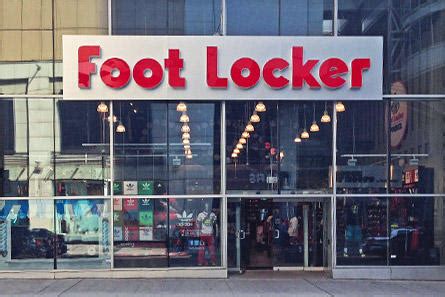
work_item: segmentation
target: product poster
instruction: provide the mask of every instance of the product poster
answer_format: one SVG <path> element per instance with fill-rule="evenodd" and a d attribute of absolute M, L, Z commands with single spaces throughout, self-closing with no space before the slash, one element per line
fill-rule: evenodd
<path fill-rule="evenodd" d="M 113 207 L 114 211 L 121 211 L 123 210 L 122 203 L 122 199 L 116 198 L 114 198 L 113 201 Z"/>
<path fill-rule="evenodd" d="M 135 226 L 125 226 L 124 229 L 123 236 L 125 241 L 139 241 L 139 228 Z"/>
<path fill-rule="evenodd" d="M 117 241 L 123 241 L 123 232 L 122 227 L 118 226 L 114 226 L 114 240 Z"/>
<path fill-rule="evenodd" d="M 140 226 L 147 226 L 152 227 L 153 225 L 153 212 L 151 211 L 139 211 L 139 222 Z"/>
<path fill-rule="evenodd" d="M 126 212 L 133 211 L 137 211 L 138 209 L 138 200 L 133 198 L 127 198 L 123 199 L 123 210 L 128 211 Z"/>
<path fill-rule="evenodd" d="M 138 191 L 137 186 L 137 182 L 135 181 L 124 181 L 123 184 L 123 194 L 126 195 L 135 195 L 139 194 L 136 192 Z"/>
<path fill-rule="evenodd" d="M 152 241 L 153 239 L 153 227 L 140 227 L 139 230 L 139 240 L 142 241 Z"/>
<path fill-rule="evenodd" d="M 113 185 L 113 191 L 114 195 L 122 195 L 123 193 L 122 182 L 114 182 Z"/>
<path fill-rule="evenodd" d="M 153 182 L 149 181 L 139 181 L 138 184 L 138 195 L 152 195 L 153 193 Z"/>

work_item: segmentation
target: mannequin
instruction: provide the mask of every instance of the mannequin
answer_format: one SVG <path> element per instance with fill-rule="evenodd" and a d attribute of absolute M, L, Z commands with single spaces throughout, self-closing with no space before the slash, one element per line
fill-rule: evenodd
<path fill-rule="evenodd" d="M 206 202 L 204 205 L 204 209 L 198 214 L 197 218 L 197 222 L 198 232 L 202 246 L 199 250 L 198 257 L 198 266 L 206 265 L 205 254 L 206 245 L 209 249 L 211 264 L 216 267 L 215 235 L 214 232 L 214 225 L 216 224 L 217 218 L 216 214 L 210 210 L 209 204 Z"/>

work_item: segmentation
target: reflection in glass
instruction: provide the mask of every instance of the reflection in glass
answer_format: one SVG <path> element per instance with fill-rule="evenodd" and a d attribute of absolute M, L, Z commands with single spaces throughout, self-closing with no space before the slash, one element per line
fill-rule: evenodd
<path fill-rule="evenodd" d="M 54 209 L 52 200 L 0 200 L 0 270 L 19 270 L 42 269 L 49 270 L 53 269 L 54 261 L 54 245 L 56 238 L 54 232 L 53 217 Z M 63 236 L 58 235 L 56 243 L 58 256 L 67 252 L 67 246 Z"/>
<path fill-rule="evenodd" d="M 79 269 L 108 268 L 109 264 L 111 235 L 110 230 L 110 205 L 109 200 L 101 199 L 75 199 L 71 200 L 56 200 L 56 230 L 59 238 L 67 247 L 58 255 L 57 264 L 58 269 Z"/>
<path fill-rule="evenodd" d="M 387 206 L 388 202 L 388 198 L 370 198 L 366 197 L 360 198 L 344 198 L 337 198 L 337 213 L 336 217 L 337 221 L 336 229 L 337 243 L 337 265 L 387 265 L 388 231 Z"/>

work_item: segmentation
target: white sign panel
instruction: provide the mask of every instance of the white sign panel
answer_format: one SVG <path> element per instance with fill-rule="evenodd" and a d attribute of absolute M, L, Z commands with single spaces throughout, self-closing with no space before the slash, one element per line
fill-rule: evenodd
<path fill-rule="evenodd" d="M 382 100 L 383 59 L 382 58 L 383 42 L 381 37 L 314 37 L 198 36 L 63 36 L 63 91 L 64 99 L 108 99 L 199 100 L 203 99 L 212 100 L 274 99 L 289 100 L 307 99 L 312 100 Z"/>

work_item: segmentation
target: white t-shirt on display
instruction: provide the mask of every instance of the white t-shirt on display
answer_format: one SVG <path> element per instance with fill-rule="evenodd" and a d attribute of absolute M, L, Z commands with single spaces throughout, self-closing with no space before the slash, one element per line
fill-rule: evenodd
<path fill-rule="evenodd" d="M 197 222 L 199 222 L 201 226 L 201 234 L 206 235 L 213 235 L 213 226 L 217 219 L 216 215 L 212 212 L 209 214 L 208 212 L 204 211 L 200 213 L 199 213 L 197 217 Z"/>

